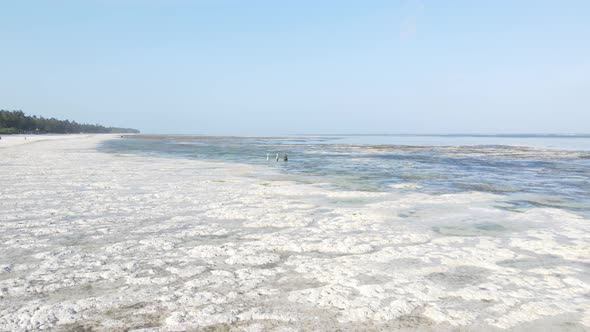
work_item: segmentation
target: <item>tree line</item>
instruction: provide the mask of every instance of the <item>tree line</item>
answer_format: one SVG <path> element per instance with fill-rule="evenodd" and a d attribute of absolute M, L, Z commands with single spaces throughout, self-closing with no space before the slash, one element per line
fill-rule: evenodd
<path fill-rule="evenodd" d="M 96 124 L 81 124 L 74 121 L 56 119 L 25 115 L 23 111 L 16 111 L 0 110 L 0 134 L 36 134 L 52 133 L 59 134 L 86 133 L 139 133 L 139 130 L 128 128 L 107 127 Z"/>

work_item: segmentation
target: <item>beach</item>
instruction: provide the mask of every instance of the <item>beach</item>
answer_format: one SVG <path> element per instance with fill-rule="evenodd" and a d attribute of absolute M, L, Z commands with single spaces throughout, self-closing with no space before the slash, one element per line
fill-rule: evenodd
<path fill-rule="evenodd" d="M 96 148 L 105 141 L 120 139 L 118 135 L 71 135 L 46 138 L 1 137 L 0 148 L 0 331 L 56 330 L 61 331 L 183 331 L 192 330 L 247 331 L 377 331 L 405 330 L 420 331 L 553 331 L 590 331 L 590 221 L 580 212 L 539 205 L 518 211 L 505 208 L 507 198 L 501 193 L 471 191 L 439 194 L 414 191 L 415 183 L 394 184 L 391 191 L 337 190 L 323 184 L 261 178 L 256 165 L 120 153 L 107 153 Z"/>

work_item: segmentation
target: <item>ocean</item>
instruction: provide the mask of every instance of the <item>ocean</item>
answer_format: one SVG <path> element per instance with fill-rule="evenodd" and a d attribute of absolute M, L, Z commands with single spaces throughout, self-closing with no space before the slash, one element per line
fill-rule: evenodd
<path fill-rule="evenodd" d="M 417 192 L 435 195 L 468 192 L 483 192 L 507 195 L 500 208 L 521 211 L 531 207 L 550 207 L 563 209 L 585 216 L 590 216 L 590 136 L 530 135 L 352 135 L 330 135 L 275 137 L 229 137 L 177 135 L 140 135 L 111 140 L 100 145 L 100 150 L 111 153 L 148 155 L 171 158 L 185 158 L 255 165 L 257 171 L 249 175 L 266 181 L 284 180 L 325 185 L 337 190 Z M 283 153 L 288 153 L 289 161 L 283 162 Z M 277 153 L 281 161 L 274 161 Z"/>

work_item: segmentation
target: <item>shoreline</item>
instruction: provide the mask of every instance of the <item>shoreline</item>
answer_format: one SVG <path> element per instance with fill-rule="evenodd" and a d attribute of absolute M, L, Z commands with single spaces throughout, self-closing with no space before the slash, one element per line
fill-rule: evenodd
<path fill-rule="evenodd" d="M 590 269 L 590 224 L 587 219 L 555 208 L 534 208 L 520 213 L 496 209 L 503 196 L 480 193 L 445 194 L 437 196 L 408 192 L 378 193 L 334 190 L 288 181 L 267 181 L 262 185 L 258 179 L 244 176 L 256 167 L 218 162 L 110 154 L 95 151 L 97 144 L 120 134 L 94 134 L 62 139 L 37 140 L 38 144 L 21 144 L 0 150 L 0 165 L 7 176 L 0 178 L 0 252 L 9 253 L 0 260 L 0 325 L 12 331 L 89 328 L 101 331 L 151 327 L 153 331 L 175 331 L 195 328 L 292 331 L 325 330 L 352 330 L 489 331 L 571 327 L 571 331 L 590 329 L 590 279 L 586 278 Z"/>

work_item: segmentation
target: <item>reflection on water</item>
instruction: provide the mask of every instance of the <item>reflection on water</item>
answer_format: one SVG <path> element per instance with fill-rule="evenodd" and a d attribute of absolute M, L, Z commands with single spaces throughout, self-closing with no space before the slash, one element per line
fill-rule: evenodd
<path fill-rule="evenodd" d="M 287 138 L 172 136 L 134 136 L 105 142 L 101 149 L 113 153 L 134 153 L 160 156 L 222 161 L 260 165 L 261 174 L 254 175 L 271 179 L 285 179 L 310 183 L 326 183 L 338 188 L 370 191 L 407 190 L 438 194 L 471 191 L 489 192 L 514 195 L 515 199 L 501 207 L 517 211 L 528 206 L 555 207 L 584 212 L 590 211 L 590 137 L 547 137 L 399 136 L 371 137 L 363 136 L 337 137 L 328 136 Z M 275 162 L 273 156 L 278 153 L 281 157 L 286 152 L 289 156 L 289 162 Z M 544 148 L 558 146 L 563 149 Z"/>

